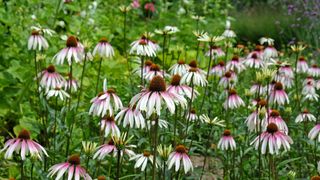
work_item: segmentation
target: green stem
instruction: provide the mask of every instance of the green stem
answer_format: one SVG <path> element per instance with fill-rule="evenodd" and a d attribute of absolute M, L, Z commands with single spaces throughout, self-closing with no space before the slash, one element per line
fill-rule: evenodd
<path fill-rule="evenodd" d="M 117 157 L 117 171 L 116 178 L 114 179 L 119 180 L 120 178 L 120 160 L 121 154 L 121 150 L 118 146 Z"/>
<path fill-rule="evenodd" d="M 102 58 L 101 56 L 99 64 L 98 73 L 96 85 L 96 89 L 95 94 L 99 93 L 98 92 L 99 83 L 101 70 L 102 62 Z"/>
<path fill-rule="evenodd" d="M 20 166 L 21 180 L 22 180 L 26 179 L 24 177 L 24 162 L 25 161 L 21 160 L 21 164 L 20 165 L 22 166 Z"/>
<path fill-rule="evenodd" d="M 166 38 L 166 33 L 163 37 L 163 45 L 162 58 L 162 62 L 163 72 L 162 73 L 164 78 L 165 66 L 165 52 Z"/>
<path fill-rule="evenodd" d="M 142 87 L 143 89 L 144 85 L 144 74 L 143 70 L 144 66 L 144 56 L 141 56 L 141 77 L 140 84 Z"/>
<path fill-rule="evenodd" d="M 206 149 L 206 153 L 205 153 L 203 165 L 201 173 L 200 180 L 202 180 L 203 175 L 204 173 L 206 162 L 208 156 L 208 152 L 210 148 L 207 147 Z M 211 135 L 213 132 L 213 126 L 212 126 L 207 140 L 207 144 L 209 144 L 211 139 Z"/>
<path fill-rule="evenodd" d="M 153 170 L 152 179 L 155 180 L 156 178 L 156 161 L 157 151 L 158 135 L 158 123 L 159 119 L 158 115 L 154 115 L 156 116 L 155 118 L 154 133 L 154 140 L 153 155 Z"/>

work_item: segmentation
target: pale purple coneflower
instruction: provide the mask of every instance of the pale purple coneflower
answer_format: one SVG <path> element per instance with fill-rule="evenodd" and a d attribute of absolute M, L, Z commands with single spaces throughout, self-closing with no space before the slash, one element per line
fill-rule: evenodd
<path fill-rule="evenodd" d="M 54 88 L 53 89 L 57 87 L 66 80 L 57 72 L 56 73 L 55 66 L 53 65 L 49 65 L 46 69 L 41 72 L 40 72 L 38 76 L 41 78 L 40 81 L 40 85 L 46 89 L 46 91 L 47 91 L 52 88 Z"/>
<path fill-rule="evenodd" d="M 316 92 L 316 89 L 313 83 L 311 82 L 313 81 L 310 81 L 306 83 L 303 88 L 302 91 L 303 98 L 302 101 L 308 100 L 313 101 L 318 101 L 319 96 Z"/>
<path fill-rule="evenodd" d="M 123 107 L 122 103 L 120 99 L 116 94 L 115 90 L 112 88 L 107 89 L 106 80 L 104 82 L 103 88 L 103 92 L 100 93 L 90 101 L 92 104 L 89 111 L 89 114 L 92 114 L 97 116 L 104 117 L 107 113 L 111 116 L 117 111 Z"/>
<path fill-rule="evenodd" d="M 258 110 L 254 110 L 246 119 L 245 122 L 247 126 L 249 131 L 252 132 L 258 131 L 259 130 L 260 122 L 259 116 L 259 112 Z"/>
<path fill-rule="evenodd" d="M 153 164 L 153 156 L 150 152 L 145 150 L 143 153 L 135 155 L 130 158 L 130 162 L 132 160 L 136 160 L 136 162 L 134 168 L 140 168 L 141 166 L 141 171 L 144 171 L 146 168 L 149 161 L 150 161 L 151 164 Z"/>
<path fill-rule="evenodd" d="M 265 89 L 262 85 L 258 83 L 254 83 L 251 87 L 249 91 L 251 94 L 255 94 L 262 95 L 265 93 Z"/>
<path fill-rule="evenodd" d="M 68 179 L 69 180 L 70 180 L 74 178 L 75 180 L 79 180 L 81 176 L 84 180 L 92 180 L 92 179 L 86 171 L 80 164 L 80 156 L 78 155 L 71 155 L 68 159 L 68 161 L 66 162 L 57 164 L 49 168 L 49 172 L 48 177 L 52 178 L 57 173 L 56 180 L 60 180 L 67 171 Z"/>
<path fill-rule="evenodd" d="M 222 61 L 221 61 L 217 64 L 212 66 L 211 71 L 210 69 L 210 74 L 215 75 L 219 76 L 217 77 L 222 77 L 225 71 L 225 63 Z"/>
<path fill-rule="evenodd" d="M 228 96 L 224 103 L 223 104 L 223 105 L 226 110 L 230 109 L 234 109 L 245 105 L 244 101 L 238 96 L 236 90 L 232 89 L 231 88 L 228 92 Z"/>
<path fill-rule="evenodd" d="M 286 75 L 282 73 L 279 73 L 275 75 L 274 80 L 278 82 L 282 83 L 282 85 L 286 88 L 291 88 L 293 86 L 293 82 L 294 78 L 292 77 L 286 76 Z"/>
<path fill-rule="evenodd" d="M 169 124 L 166 120 L 160 119 L 158 119 L 158 127 L 162 129 L 163 128 L 167 129 Z M 150 128 L 155 126 L 155 121 L 153 120 L 149 121 L 147 121 L 147 129 L 151 129 Z"/>
<path fill-rule="evenodd" d="M 113 116 L 106 116 L 103 118 L 102 119 L 100 123 L 100 127 L 101 131 L 104 131 L 104 136 L 107 137 L 110 133 L 111 137 L 115 137 L 113 136 L 119 137 L 120 135 L 120 131 L 117 125 L 116 124 Z"/>
<path fill-rule="evenodd" d="M 236 84 L 237 80 L 237 76 L 235 72 L 231 71 L 227 71 L 229 72 L 226 72 L 222 78 L 220 79 L 219 84 L 220 86 L 225 88 L 232 87 Z"/>
<path fill-rule="evenodd" d="M 205 56 L 210 57 L 210 52 L 211 54 L 212 59 L 220 57 L 225 56 L 225 54 L 221 48 L 217 46 L 211 46 L 211 48 L 206 52 Z"/>
<path fill-rule="evenodd" d="M 269 110 L 268 114 L 267 112 L 263 120 L 262 121 L 263 130 L 265 130 L 267 128 L 268 124 L 272 123 L 276 124 L 280 131 L 285 132 L 283 133 L 288 134 L 288 128 L 285 122 L 280 115 L 279 111 L 272 109 L 274 110 Z"/>
<path fill-rule="evenodd" d="M 196 111 L 193 107 L 189 112 L 189 113 L 186 114 L 186 119 L 190 118 L 189 119 L 190 121 L 194 121 L 198 120 L 198 114 L 197 116 Z"/>
<path fill-rule="evenodd" d="M 271 101 L 268 101 L 279 105 L 284 105 L 285 103 L 289 103 L 289 99 L 287 94 L 286 93 L 283 89 L 283 87 L 282 83 L 278 82 L 276 82 L 273 89 L 270 94 L 270 98 L 269 100 Z"/>
<path fill-rule="evenodd" d="M 98 147 L 96 153 L 94 154 L 93 159 L 99 158 L 97 159 L 101 160 L 104 159 L 105 156 L 111 153 L 113 153 L 113 156 L 117 155 L 115 154 L 117 150 L 116 146 L 115 145 L 113 140 L 111 139 L 109 142 Z"/>
<path fill-rule="evenodd" d="M 295 120 L 296 123 L 306 122 L 311 121 L 309 122 L 313 121 L 316 121 L 316 117 L 310 113 L 306 108 L 305 110 L 298 115 Z"/>
<path fill-rule="evenodd" d="M 309 68 L 305 58 L 302 56 L 298 59 L 297 66 L 297 72 L 300 73 L 307 73 Z"/>
<path fill-rule="evenodd" d="M 37 50 L 37 48 L 40 52 L 42 49 L 47 49 L 49 46 L 47 40 L 41 35 L 39 31 L 35 30 L 33 30 L 30 37 L 29 36 L 28 43 L 28 50 Z"/>
<path fill-rule="evenodd" d="M 205 73 L 202 69 L 198 68 L 196 61 L 192 60 L 189 64 L 190 67 L 187 73 L 184 74 L 181 79 L 181 83 L 184 84 L 191 85 L 191 82 L 193 86 L 199 86 L 203 87 L 207 84 L 206 75 L 206 71 Z"/>
<path fill-rule="evenodd" d="M 320 75 L 320 68 L 315 64 L 314 64 L 309 68 L 308 73 L 309 75 L 313 77 L 319 77 Z"/>
<path fill-rule="evenodd" d="M 307 85 L 309 83 L 314 84 L 317 82 L 315 80 L 312 76 L 308 76 L 303 82 L 303 86 Z"/>
<path fill-rule="evenodd" d="M 287 65 L 281 66 L 280 67 L 278 71 L 279 73 L 285 75 L 287 77 L 294 78 L 294 73 L 290 65 L 286 64 Z"/>
<path fill-rule="evenodd" d="M 107 38 L 103 37 L 104 38 L 101 38 L 99 42 L 95 47 L 93 51 L 93 55 L 94 57 L 97 53 L 99 56 L 99 57 L 104 58 L 110 58 L 114 56 L 114 52 L 113 48 L 109 42 L 108 42 Z"/>
<path fill-rule="evenodd" d="M 48 90 L 46 93 L 47 100 L 48 99 L 52 97 L 56 97 L 57 98 L 59 97 L 62 101 L 67 98 L 70 98 L 70 95 L 61 88 L 59 84 L 56 88 Z"/>
<path fill-rule="evenodd" d="M 227 129 L 223 132 L 222 136 L 219 141 L 217 146 L 219 150 L 220 149 L 224 151 L 225 150 L 229 150 L 229 149 L 233 151 L 234 150 L 236 149 L 236 144 L 234 139 L 232 135 L 231 136 L 231 131 Z"/>
<path fill-rule="evenodd" d="M 65 59 L 67 59 L 69 66 L 71 65 L 73 61 L 76 63 L 81 62 L 84 56 L 83 57 L 84 50 L 81 44 L 80 44 L 75 36 L 69 36 L 66 42 L 66 47 L 64 48 L 53 57 L 53 59 L 55 59 L 57 64 L 63 64 Z"/>
<path fill-rule="evenodd" d="M 184 171 L 186 173 L 191 170 L 192 172 L 193 170 L 193 166 L 191 161 L 187 153 L 188 153 L 186 147 L 183 145 L 177 145 L 174 152 L 170 153 L 167 163 L 168 163 L 168 170 L 169 168 L 170 170 L 175 163 L 175 169 L 176 173 L 180 168 L 180 165 L 183 165 Z M 182 164 L 181 162 L 182 160 Z"/>
<path fill-rule="evenodd" d="M 254 146 L 257 151 L 261 146 L 261 152 L 262 154 L 266 154 L 268 152 L 271 154 L 278 154 L 282 146 L 284 146 L 283 147 L 285 151 L 290 150 L 290 144 L 294 143 L 293 142 L 291 138 L 287 135 L 279 130 L 276 124 L 275 123 L 271 123 L 267 126 L 267 130 L 257 137 L 251 142 L 251 145 L 255 145 Z"/>
<path fill-rule="evenodd" d="M 160 76 L 155 76 L 150 82 L 149 88 L 147 89 L 142 90 L 139 94 L 136 95 L 131 99 L 130 104 L 135 105 L 138 110 L 147 112 L 146 113 L 147 117 L 149 117 L 155 112 L 159 115 L 160 115 L 162 103 L 164 102 L 169 111 L 173 114 L 175 112 L 176 106 L 175 104 L 180 104 L 183 108 L 186 107 L 187 102 L 185 98 L 182 96 L 175 93 L 170 92 L 166 90 L 166 85 L 164 79 Z"/>
<path fill-rule="evenodd" d="M 7 150 L 4 156 L 6 160 L 7 159 L 11 159 L 14 151 L 15 152 L 18 153 L 20 150 L 21 159 L 24 161 L 26 159 L 26 155 L 27 155 L 30 153 L 31 156 L 35 156 L 41 160 L 42 158 L 42 154 L 48 155 L 46 151 L 41 145 L 34 141 L 30 139 L 30 132 L 25 129 L 22 129 L 18 135 L 18 137 L 16 138 L 9 139 L 4 145 L 4 147 L 0 152 Z"/>
<path fill-rule="evenodd" d="M 305 84 L 302 90 L 302 95 L 313 94 L 317 93 L 316 92 L 316 90 L 314 85 L 310 80 L 309 82 Z"/>
<path fill-rule="evenodd" d="M 243 64 L 242 60 L 237 56 L 233 56 L 231 60 L 227 63 L 226 68 L 229 72 L 230 70 L 238 73 L 239 73 L 243 71 L 244 69 L 245 71 L 245 66 Z"/>
<path fill-rule="evenodd" d="M 268 61 L 272 59 L 276 59 L 278 57 L 278 53 L 276 49 L 271 45 L 270 45 L 266 47 L 263 52 L 263 56 L 264 60 Z"/>
<path fill-rule="evenodd" d="M 320 129 L 320 124 L 315 125 L 313 128 L 312 128 L 308 134 L 308 138 L 312 140 L 314 140 L 317 136 L 318 138 L 317 137 L 318 141 L 319 143 L 320 141 L 320 133 L 319 135 Z"/>
<path fill-rule="evenodd" d="M 186 73 L 188 72 L 189 68 L 190 68 L 188 64 L 184 63 L 186 62 L 182 60 L 179 60 L 178 62 L 171 67 L 170 67 L 169 71 L 170 71 L 172 75 L 178 74 L 178 75 L 182 76 Z"/>
<path fill-rule="evenodd" d="M 121 110 L 116 116 L 115 119 L 120 122 L 123 120 L 123 127 L 125 127 L 129 125 L 130 128 L 136 127 L 137 128 L 145 128 L 146 124 L 145 123 L 145 119 L 140 111 L 134 106 L 129 105 L 129 107 L 126 107 Z"/>
<path fill-rule="evenodd" d="M 181 76 L 177 74 L 173 76 L 172 77 L 171 84 L 168 86 L 167 91 L 170 92 L 175 93 L 180 95 L 185 96 L 190 99 L 193 98 L 193 99 L 199 95 L 199 94 L 194 88 L 193 91 L 193 96 L 192 93 L 192 88 L 187 85 L 184 85 L 180 84 L 181 78 Z"/>
<path fill-rule="evenodd" d="M 163 72 L 157 64 L 152 64 L 150 67 L 149 71 L 144 74 L 144 78 L 149 81 L 150 81 L 154 78 L 152 77 L 159 76 L 160 76 L 164 78 L 163 75 L 164 73 L 166 77 L 166 73 Z"/>
<path fill-rule="evenodd" d="M 79 85 L 76 79 L 71 76 L 72 75 L 68 73 L 68 79 L 64 81 L 63 80 L 62 86 L 63 86 L 65 91 L 69 91 L 71 88 L 71 90 L 73 89 L 76 93 L 77 89 L 78 91 Z"/>
<path fill-rule="evenodd" d="M 155 57 L 156 55 L 157 47 L 155 43 L 154 43 L 145 36 L 143 35 L 141 38 L 135 41 L 130 44 L 131 48 L 130 50 L 130 54 L 135 54 L 140 56 Z"/>
<path fill-rule="evenodd" d="M 243 62 L 244 65 L 251 68 L 257 68 L 255 69 L 263 68 L 265 65 L 263 61 L 262 55 L 255 52 L 252 53 L 251 52 Z"/>

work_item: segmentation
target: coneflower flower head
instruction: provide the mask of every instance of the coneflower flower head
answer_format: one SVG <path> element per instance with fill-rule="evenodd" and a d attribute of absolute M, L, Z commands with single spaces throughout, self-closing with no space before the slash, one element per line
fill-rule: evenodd
<path fill-rule="evenodd" d="M 150 82 L 149 88 L 134 96 L 131 100 L 130 104 L 136 104 L 136 108 L 142 111 L 146 111 L 147 113 L 147 117 L 150 117 L 151 115 L 154 111 L 159 115 L 160 115 L 162 102 L 164 101 L 168 109 L 171 113 L 174 113 L 175 109 L 175 103 L 179 104 L 184 108 L 186 105 L 186 100 L 183 96 L 167 91 L 166 90 L 166 85 L 164 79 L 160 76 L 155 76 Z"/>
<path fill-rule="evenodd" d="M 169 168 L 170 170 L 175 163 L 175 170 L 176 172 L 179 170 L 181 163 L 183 166 L 185 174 L 189 171 L 191 170 L 192 172 L 193 168 L 192 163 L 187 153 L 189 153 L 184 145 L 177 145 L 174 152 L 173 152 L 169 155 L 167 163 L 168 163 L 168 170 Z M 182 162 L 182 163 L 179 162 L 183 161 Z"/>
<path fill-rule="evenodd" d="M 84 178 L 84 180 L 90 180 L 92 179 L 83 167 L 81 167 L 80 162 L 80 157 L 78 154 L 74 154 L 74 155 L 69 156 L 68 161 L 64 163 L 57 164 L 53 166 L 49 169 L 49 172 L 48 177 L 51 177 L 57 173 L 57 175 L 56 179 L 61 179 L 65 172 L 69 173 L 68 174 L 68 179 L 71 180 L 74 176 L 74 179 L 80 179 L 80 177 Z"/>
<path fill-rule="evenodd" d="M 59 64 L 63 64 L 65 59 L 67 59 L 69 65 L 71 65 L 73 61 L 77 63 L 82 61 L 83 57 L 84 50 L 82 46 L 78 41 L 78 39 L 74 36 L 69 36 L 66 42 L 66 47 L 56 54 L 53 58 L 54 59 L 56 59 L 58 65 Z"/>
<path fill-rule="evenodd" d="M 93 53 L 94 57 L 97 53 L 101 58 L 110 58 L 114 56 L 114 52 L 113 48 L 109 42 L 108 42 L 107 38 L 103 37 L 102 37 L 99 42 L 96 46 L 93 51 Z"/>
<path fill-rule="evenodd" d="M 20 150 L 21 159 L 24 160 L 26 159 L 26 155 L 28 155 L 30 151 L 30 155 L 32 156 L 36 156 L 39 159 L 41 160 L 42 158 L 42 154 L 48 155 L 44 148 L 41 145 L 30 139 L 30 133 L 28 130 L 24 129 L 22 129 L 18 135 L 18 137 L 16 138 L 10 139 L 5 143 L 4 147 L 0 152 L 1 152 L 7 149 L 6 153 L 5 154 L 5 159 L 11 159 L 14 151 L 15 152 L 18 153 Z"/>
<path fill-rule="evenodd" d="M 228 149 L 232 150 L 232 151 L 236 149 L 236 144 L 233 137 L 232 138 L 231 131 L 229 129 L 225 129 L 223 133 L 221 138 L 218 143 L 218 145 L 217 145 L 219 149 L 224 150 L 228 150 Z"/>
<path fill-rule="evenodd" d="M 42 49 L 47 49 L 49 46 L 47 40 L 39 33 L 41 32 L 37 30 L 33 30 L 30 37 L 29 36 L 28 43 L 28 50 L 37 50 L 37 48 L 40 52 Z"/>

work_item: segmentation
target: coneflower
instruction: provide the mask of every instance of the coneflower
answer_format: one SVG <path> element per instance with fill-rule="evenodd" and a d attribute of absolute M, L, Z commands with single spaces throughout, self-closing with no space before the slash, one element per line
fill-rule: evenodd
<path fill-rule="evenodd" d="M 231 88 L 228 92 L 228 96 L 223 105 L 226 110 L 229 109 L 233 109 L 237 108 L 241 106 L 244 106 L 245 104 L 242 99 L 238 96 L 236 90 L 232 89 Z"/>
<path fill-rule="evenodd" d="M 218 64 L 212 66 L 210 73 L 211 74 L 219 76 L 217 77 L 222 77 L 225 71 L 225 63 L 223 61 L 219 61 Z"/>
<path fill-rule="evenodd" d="M 320 75 L 320 68 L 315 64 L 314 64 L 309 68 L 308 72 L 308 76 L 309 75 L 313 77 L 319 77 Z"/>
<path fill-rule="evenodd" d="M 30 153 L 31 156 L 35 156 L 39 158 L 41 161 L 42 157 L 42 154 L 48 155 L 46 151 L 41 145 L 34 141 L 30 139 L 30 133 L 28 130 L 24 129 L 20 131 L 17 138 L 14 138 L 10 139 L 5 143 L 4 147 L 0 152 L 7 150 L 4 157 L 6 158 L 4 159 L 11 159 L 14 151 L 15 152 L 17 153 L 20 152 L 21 159 L 24 160 L 26 159 L 26 155 L 27 155 Z"/>
<path fill-rule="evenodd" d="M 231 60 L 227 63 L 226 68 L 229 71 L 233 71 L 239 73 L 244 70 L 245 70 L 245 66 L 243 64 L 242 60 L 237 56 L 233 56 Z"/>
<path fill-rule="evenodd" d="M 40 85 L 46 89 L 47 92 L 49 89 L 53 89 L 61 85 L 65 80 L 56 70 L 54 65 L 50 65 L 38 75 L 41 79 L 40 80 Z"/>
<path fill-rule="evenodd" d="M 120 131 L 116 124 L 113 116 L 106 116 L 101 120 L 100 125 L 100 127 L 101 131 L 105 131 L 104 132 L 105 137 L 107 137 L 110 133 L 111 137 L 115 137 L 113 136 L 119 137 L 120 135 Z"/>
<path fill-rule="evenodd" d="M 282 83 L 278 82 L 276 82 L 272 91 L 271 90 L 270 98 L 270 102 L 273 103 L 280 105 L 284 105 L 285 103 L 289 103 L 289 99 L 286 93 L 283 89 L 283 87 Z"/>
<path fill-rule="evenodd" d="M 89 111 L 89 114 L 92 114 L 97 116 L 104 117 L 107 113 L 111 116 L 117 111 L 123 107 L 122 103 L 120 99 L 116 94 L 115 90 L 112 88 L 107 89 L 106 80 L 104 80 L 103 90 L 104 91 L 100 93 L 90 101 L 92 104 Z"/>
<path fill-rule="evenodd" d="M 75 36 L 69 36 L 69 37 L 66 42 L 66 47 L 64 48 L 53 57 L 53 59 L 55 59 L 57 64 L 63 64 L 65 59 L 67 59 L 69 65 L 73 64 L 72 63 L 72 60 L 77 63 L 81 62 L 83 58 L 84 49 L 83 48 L 81 44 L 80 44 Z"/>
<path fill-rule="evenodd" d="M 271 154 L 279 154 L 281 147 L 283 147 L 285 151 L 290 150 L 290 144 L 294 143 L 293 142 L 291 138 L 287 135 L 279 130 L 276 124 L 274 123 L 270 123 L 267 127 L 266 131 L 264 132 L 253 140 L 250 145 L 254 145 L 255 149 L 258 150 L 261 143 L 261 152 L 262 154 L 266 154 L 268 152 Z"/>
<path fill-rule="evenodd" d="M 305 58 L 302 56 L 300 57 L 299 58 L 297 64 L 297 72 L 300 73 L 307 73 L 309 68 Z"/>
<path fill-rule="evenodd" d="M 232 150 L 232 151 L 236 149 L 236 144 L 232 135 L 231 136 L 231 131 L 227 129 L 223 131 L 223 133 L 221 138 L 218 143 L 218 145 L 217 145 L 219 149 L 224 150 L 228 150 L 228 149 Z"/>
<path fill-rule="evenodd" d="M 193 60 L 189 64 L 190 68 L 187 73 L 186 73 L 182 76 L 181 83 L 184 84 L 191 85 L 191 81 L 193 86 L 199 86 L 204 87 L 207 83 L 206 76 L 206 72 L 205 72 L 197 66 L 197 62 Z"/>
<path fill-rule="evenodd" d="M 131 128 L 135 127 L 138 128 L 142 128 L 142 129 L 146 127 L 145 119 L 140 111 L 134 106 L 129 105 L 129 107 L 126 107 L 121 110 L 116 116 L 115 119 L 120 122 L 119 123 L 123 120 L 123 127 L 129 126 Z"/>
<path fill-rule="evenodd" d="M 253 52 L 252 54 L 251 52 L 243 62 L 244 65 L 251 68 L 257 68 L 255 69 L 263 68 L 265 65 L 263 61 L 261 53 Z"/>
<path fill-rule="evenodd" d="M 162 78 L 164 73 L 164 75 L 167 75 L 161 70 L 160 69 L 159 65 L 155 64 L 152 64 L 150 67 L 149 71 L 144 74 L 144 78 L 149 81 L 154 77 L 157 76 L 161 76 Z"/>
<path fill-rule="evenodd" d="M 284 132 L 284 133 L 288 134 L 288 128 L 285 122 L 280 115 L 279 111 L 272 109 L 274 110 L 269 110 L 269 114 L 268 112 L 265 117 L 262 121 L 262 123 L 265 131 L 266 127 L 267 129 L 268 124 L 272 123 L 276 124 L 280 131 Z"/>
<path fill-rule="evenodd" d="M 179 145 L 177 146 L 176 147 L 174 152 L 173 152 L 169 155 L 167 163 L 168 163 L 168 170 L 169 168 L 170 170 L 175 163 L 175 171 L 177 171 L 180 169 L 180 165 L 183 165 L 184 171 L 186 173 L 191 170 L 192 172 L 193 170 L 193 166 L 191 161 L 187 153 L 188 153 L 186 147 L 183 145 Z M 182 160 L 182 164 L 181 162 Z"/>
<path fill-rule="evenodd" d="M 150 161 L 151 164 L 153 164 L 153 155 L 148 151 L 146 149 L 143 153 L 139 154 L 136 155 L 131 157 L 130 160 L 130 161 L 132 160 L 136 160 L 136 162 L 134 168 L 140 168 L 141 166 L 141 171 L 144 171 L 146 168 L 149 161 Z"/>
<path fill-rule="evenodd" d="M 95 56 L 96 54 L 100 56 L 99 57 L 105 58 L 109 58 L 114 56 L 114 52 L 113 48 L 109 42 L 108 42 L 107 38 L 103 37 L 104 38 L 101 38 L 99 42 L 96 46 L 93 51 L 93 55 Z"/>
<path fill-rule="evenodd" d="M 142 56 L 153 57 L 157 56 L 156 55 L 157 48 L 155 44 L 145 36 L 143 35 L 141 38 L 131 43 L 131 45 L 130 54 L 134 54 Z"/>
<path fill-rule="evenodd" d="M 296 117 L 295 122 L 298 123 L 312 121 L 316 121 L 316 117 L 310 113 L 307 109 L 304 109 L 303 112 L 302 112 Z"/>
<path fill-rule="evenodd" d="M 172 77 L 171 84 L 168 86 L 167 91 L 170 92 L 175 93 L 180 95 L 185 96 L 190 99 L 191 99 L 191 97 L 195 98 L 199 93 L 195 90 L 192 91 L 192 88 L 186 85 L 184 85 L 180 84 L 181 78 L 181 76 L 177 74 L 173 76 Z M 193 96 L 192 94 L 193 91 Z"/>
<path fill-rule="evenodd" d="M 37 50 L 37 48 L 40 52 L 42 49 L 47 49 L 49 46 L 47 41 L 40 33 L 40 31 L 34 30 L 33 30 L 30 37 L 29 36 L 28 43 L 28 50 Z"/>
<path fill-rule="evenodd" d="M 188 64 L 186 64 L 184 60 L 179 60 L 178 62 L 171 67 L 170 67 L 169 71 L 170 71 L 172 75 L 178 74 L 178 75 L 182 76 L 186 73 L 187 73 L 189 68 L 190 68 Z"/>
<path fill-rule="evenodd" d="M 147 113 L 147 117 L 149 117 L 155 112 L 159 115 L 160 115 L 162 103 L 165 102 L 165 104 L 168 109 L 172 114 L 174 113 L 176 108 L 175 105 L 176 104 L 182 105 L 182 107 L 185 107 L 187 103 L 186 99 L 182 96 L 175 93 L 170 92 L 166 90 L 166 85 L 164 79 L 160 76 L 155 76 L 150 82 L 149 88 L 147 89 L 142 90 L 139 94 L 135 95 L 131 100 L 129 104 L 136 105 L 136 108 Z"/>
<path fill-rule="evenodd" d="M 205 56 L 210 57 L 210 51 L 211 53 L 211 57 L 214 58 L 221 57 L 225 56 L 225 54 L 221 48 L 217 46 L 211 46 L 209 50 L 206 52 Z"/>
<path fill-rule="evenodd" d="M 68 159 L 68 161 L 63 163 L 57 164 L 53 166 L 49 169 L 49 172 L 48 177 L 52 178 L 56 173 L 57 175 L 56 180 L 58 180 L 62 178 L 65 173 L 66 172 L 67 172 L 69 180 L 73 179 L 78 180 L 80 179 L 80 177 L 84 178 L 84 180 L 90 180 L 92 179 L 86 171 L 80 164 L 80 156 L 78 155 L 71 155 Z"/>

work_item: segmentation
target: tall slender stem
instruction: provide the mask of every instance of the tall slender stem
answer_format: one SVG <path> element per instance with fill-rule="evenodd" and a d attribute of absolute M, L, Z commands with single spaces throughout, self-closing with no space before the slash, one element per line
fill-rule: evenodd
<path fill-rule="evenodd" d="M 21 160 L 21 164 L 20 165 L 22 166 L 20 166 L 21 180 L 22 180 L 26 179 L 24 177 L 24 162 L 25 161 Z"/>
<path fill-rule="evenodd" d="M 156 178 L 156 161 L 157 151 L 158 135 L 158 123 L 159 119 L 158 115 L 154 115 L 156 116 L 155 118 L 154 133 L 154 140 L 153 155 L 153 170 L 152 179 L 155 180 Z"/>
<path fill-rule="evenodd" d="M 143 73 L 144 69 L 144 56 L 141 56 L 141 79 L 140 84 L 142 87 L 143 89 L 144 85 L 144 71 Z"/>
<path fill-rule="evenodd" d="M 200 41 L 197 41 L 197 45 L 196 54 L 196 60 L 198 64 L 200 64 L 200 60 L 198 59 L 200 46 Z"/>
<path fill-rule="evenodd" d="M 202 169 L 201 173 L 200 180 L 202 180 L 202 179 L 204 172 L 207 158 L 208 154 L 208 152 L 210 148 L 206 148 L 206 152 L 204 156 L 204 160 Z M 207 143 L 208 145 L 211 139 L 211 135 L 213 132 L 213 126 L 212 125 L 207 141 Z"/>
<path fill-rule="evenodd" d="M 193 76 L 192 74 L 191 81 L 191 88 L 192 88 L 190 101 L 189 102 L 189 108 L 187 114 L 188 112 L 188 115 L 186 125 L 186 129 L 184 134 L 185 136 L 184 143 L 185 143 L 188 136 L 187 135 L 189 125 L 190 119 L 190 114 L 191 114 L 190 112 L 192 108 L 192 104 L 194 93 L 194 87 L 193 80 Z"/>
<path fill-rule="evenodd" d="M 119 180 L 120 178 L 120 160 L 121 154 L 121 150 L 118 146 L 117 157 L 117 171 L 116 178 L 114 179 Z"/>
<path fill-rule="evenodd" d="M 102 58 L 101 56 L 99 64 L 98 73 L 96 85 L 96 89 L 95 94 L 99 93 L 98 92 L 99 83 L 101 70 L 102 62 Z"/>
<path fill-rule="evenodd" d="M 166 36 L 168 35 L 164 34 L 163 37 L 163 45 L 162 58 L 162 62 L 163 72 L 162 73 L 164 78 L 165 66 L 165 54 L 166 48 L 165 50 L 166 40 Z"/>

